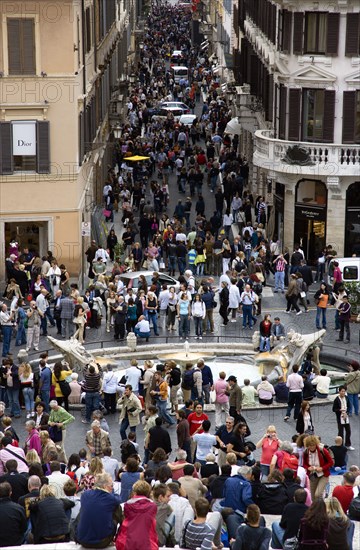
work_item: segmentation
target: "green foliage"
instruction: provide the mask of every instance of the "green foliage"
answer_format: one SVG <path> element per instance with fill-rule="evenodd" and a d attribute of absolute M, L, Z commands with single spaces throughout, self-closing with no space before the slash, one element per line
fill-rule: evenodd
<path fill-rule="evenodd" d="M 360 282 L 352 281 L 354 282 L 349 282 L 344 285 L 347 292 L 349 296 L 349 301 L 351 305 L 351 310 L 353 314 L 357 314 L 360 313 Z"/>
<path fill-rule="evenodd" d="M 117 244 L 115 245 L 114 249 L 114 253 L 115 261 L 117 262 L 121 262 L 123 258 L 125 252 L 125 248 L 124 244 L 122 240 L 119 240 Z"/>

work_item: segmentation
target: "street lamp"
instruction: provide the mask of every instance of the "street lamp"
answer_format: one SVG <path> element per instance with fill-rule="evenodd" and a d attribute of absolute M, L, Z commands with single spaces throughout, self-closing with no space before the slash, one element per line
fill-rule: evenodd
<path fill-rule="evenodd" d="M 115 139 L 120 139 L 122 134 L 122 129 L 119 122 L 117 122 L 117 123 L 113 128 L 113 134 Z"/>

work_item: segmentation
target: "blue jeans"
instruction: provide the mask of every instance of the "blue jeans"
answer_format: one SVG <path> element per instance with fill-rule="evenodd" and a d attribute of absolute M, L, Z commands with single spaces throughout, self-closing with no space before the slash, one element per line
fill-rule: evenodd
<path fill-rule="evenodd" d="M 150 336 L 150 332 L 145 332 L 147 333 L 142 332 L 137 328 L 135 328 L 134 331 L 135 335 L 141 338 L 146 338 L 147 340 Z"/>
<path fill-rule="evenodd" d="M 19 389 L 9 388 L 7 388 L 7 397 L 8 395 L 10 413 L 11 415 L 18 416 L 20 417 L 21 413 L 19 401 Z"/>
<path fill-rule="evenodd" d="M 261 352 L 266 351 L 270 351 L 270 339 L 271 338 L 267 337 L 260 336 L 260 350 Z"/>
<path fill-rule="evenodd" d="M 321 325 L 320 327 L 321 321 L 321 316 L 322 318 L 322 328 L 325 329 L 326 329 L 326 308 L 323 308 L 317 307 L 316 316 L 316 328 L 321 329 Z"/>
<path fill-rule="evenodd" d="M 350 393 L 347 394 L 349 401 L 349 407 L 348 414 L 351 415 L 354 408 L 355 415 L 359 416 L 359 398 L 358 394 L 348 394 Z"/>
<path fill-rule="evenodd" d="M 149 323 L 153 322 L 152 323 L 155 335 L 159 335 L 158 331 L 157 322 L 157 315 L 156 311 L 155 313 L 148 311 L 148 317 Z"/>
<path fill-rule="evenodd" d="M 44 402 L 45 406 L 45 411 L 48 412 L 49 412 L 50 393 L 50 390 L 40 390 L 40 397 L 43 402 Z"/>
<path fill-rule="evenodd" d="M 130 424 L 129 423 L 128 417 L 125 417 L 122 421 L 120 425 L 120 431 L 121 439 L 123 440 L 127 439 L 127 435 L 126 431 Z M 136 433 L 136 426 L 131 426 L 130 429 L 130 431 Z"/>
<path fill-rule="evenodd" d="M 99 410 L 100 398 L 99 392 L 86 392 L 85 396 L 86 414 L 86 421 L 89 422 L 91 421 L 91 415 L 94 410 Z"/>
<path fill-rule="evenodd" d="M 163 420 L 163 421 L 168 423 L 172 425 L 176 423 L 175 422 L 172 417 L 168 414 L 167 409 L 167 400 L 163 400 L 159 399 L 156 401 L 156 405 L 158 409 L 158 413 L 159 415 Z"/>
<path fill-rule="evenodd" d="M 275 274 L 275 291 L 279 290 L 283 291 L 284 289 L 285 272 L 283 271 L 276 271 Z"/>
<path fill-rule="evenodd" d="M 188 315 L 180 315 L 179 324 L 179 337 L 188 337 L 190 328 L 189 326 L 189 322 Z"/>
<path fill-rule="evenodd" d="M 8 354 L 10 350 L 12 332 L 13 328 L 12 326 L 4 326 L 3 324 L 2 328 L 3 340 L 2 357 L 7 357 Z"/>
<path fill-rule="evenodd" d="M 251 305 L 247 305 L 243 304 L 243 328 L 245 328 L 248 322 L 248 325 L 251 329 L 252 327 L 252 323 L 253 319 L 252 314 L 253 306 Z"/>
<path fill-rule="evenodd" d="M 185 258 L 178 257 L 177 262 L 178 260 L 178 265 L 179 271 L 181 275 L 184 273 L 186 266 L 186 262 Z"/>
<path fill-rule="evenodd" d="M 47 318 L 45 313 L 43 317 L 41 317 L 40 328 L 41 331 L 43 335 L 47 335 Z"/>
<path fill-rule="evenodd" d="M 27 413 L 34 411 L 34 389 L 31 387 L 24 387 L 22 390 L 23 395 L 25 404 L 25 408 Z"/>
<path fill-rule="evenodd" d="M 171 274 L 171 272 L 175 273 L 176 269 L 176 257 L 172 256 L 169 256 L 168 259 L 168 269 Z"/>
<path fill-rule="evenodd" d="M 26 331 L 23 322 L 21 322 L 18 326 L 17 330 L 16 339 L 15 345 L 18 346 L 22 345 L 26 345 Z"/>
<path fill-rule="evenodd" d="M 328 396 L 328 394 L 319 393 L 318 391 L 315 391 L 315 396 L 318 398 L 326 399 Z"/>
<path fill-rule="evenodd" d="M 272 535 L 271 544 L 272 548 L 274 548 L 279 549 L 283 547 L 283 539 L 285 531 L 284 529 L 280 527 L 280 523 L 278 522 L 273 522 L 272 525 Z"/>
<path fill-rule="evenodd" d="M 300 410 L 302 399 L 302 391 L 292 391 L 294 392 L 289 392 L 288 405 L 286 413 L 286 416 L 290 416 L 293 406 L 294 408 L 294 419 L 296 420 L 298 416 Z"/>

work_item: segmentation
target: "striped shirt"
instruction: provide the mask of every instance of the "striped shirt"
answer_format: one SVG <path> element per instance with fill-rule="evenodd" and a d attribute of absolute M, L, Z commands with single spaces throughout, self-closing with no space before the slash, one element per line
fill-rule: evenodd
<path fill-rule="evenodd" d="M 198 547 L 202 550 L 212 550 L 212 546 L 213 540 L 215 533 L 215 529 L 208 524 L 204 523 L 198 524 L 193 521 L 189 521 L 184 527 L 181 547 L 191 550 L 196 550 Z"/>
<path fill-rule="evenodd" d="M 84 376 L 84 391 L 87 392 L 96 392 L 100 391 L 101 385 L 100 380 L 101 382 L 101 377 L 99 372 L 92 374 L 87 371 L 85 371 Z"/>

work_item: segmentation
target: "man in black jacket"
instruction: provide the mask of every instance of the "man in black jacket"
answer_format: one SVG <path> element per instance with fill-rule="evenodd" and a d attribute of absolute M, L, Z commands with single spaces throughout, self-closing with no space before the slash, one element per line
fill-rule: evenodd
<path fill-rule="evenodd" d="M 297 535 L 301 520 L 308 508 L 305 503 L 306 502 L 307 494 L 304 489 L 296 489 L 294 496 L 294 501 L 286 505 L 283 512 L 280 522 L 272 522 L 272 539 L 271 544 L 272 548 L 283 548 L 283 543 L 288 539 Z"/>
<path fill-rule="evenodd" d="M 12 502 L 11 497 L 12 492 L 11 485 L 7 482 L 0 483 L 0 549 L 9 546 L 21 546 L 23 543 L 24 536 L 27 526 L 27 522 L 24 509 L 16 503 Z"/>
<path fill-rule="evenodd" d="M 6 461 L 5 466 L 7 473 L 0 477 L 0 483 L 8 482 L 11 487 L 11 500 L 17 504 L 19 498 L 26 494 L 28 491 L 28 474 L 24 473 L 19 473 L 17 469 L 18 468 L 18 464 L 16 459 L 11 459 Z"/>
<path fill-rule="evenodd" d="M 150 428 L 147 438 L 147 447 L 152 454 L 156 449 L 161 448 L 168 454 L 170 454 L 172 450 L 170 436 L 167 430 L 162 427 L 162 420 L 159 416 L 155 421 L 155 426 L 152 428 Z"/>

